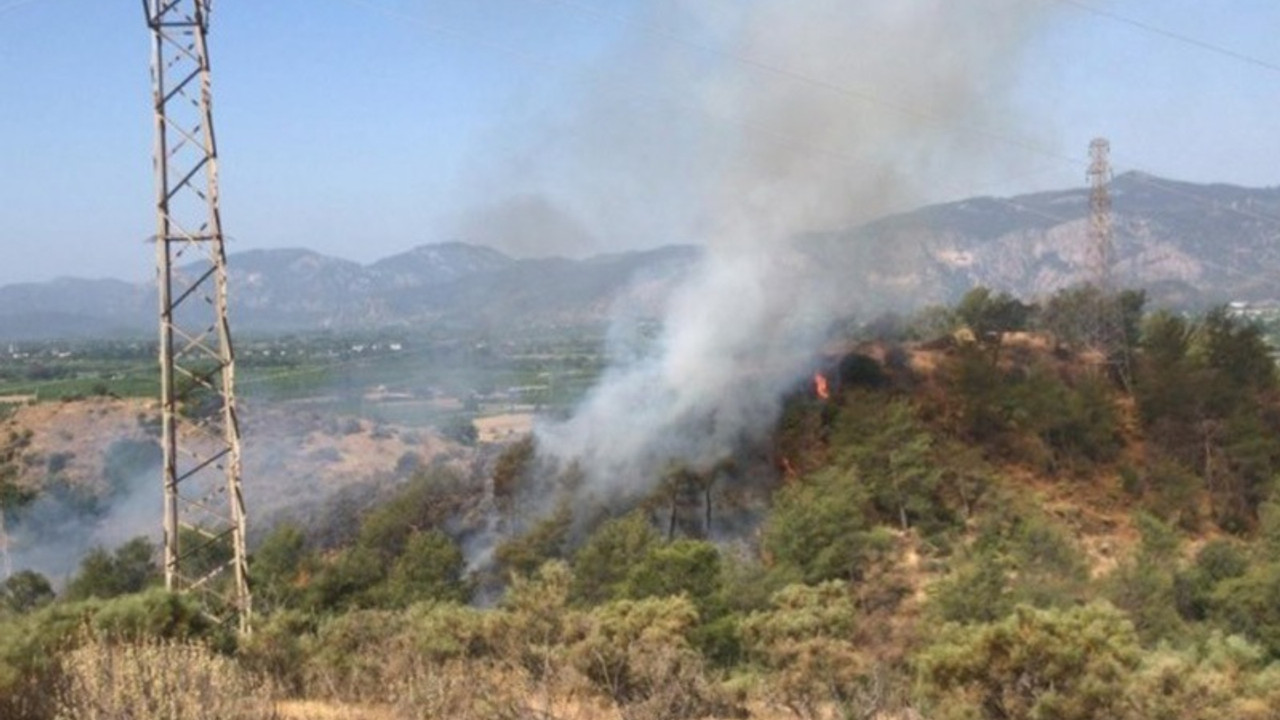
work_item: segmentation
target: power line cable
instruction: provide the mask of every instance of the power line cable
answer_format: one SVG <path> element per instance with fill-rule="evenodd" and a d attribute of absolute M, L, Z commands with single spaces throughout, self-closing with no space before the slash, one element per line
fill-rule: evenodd
<path fill-rule="evenodd" d="M 19 8 L 20 7 L 38 2 L 41 0 L 11 0 L 11 2 L 0 4 L 0 14 Z"/>
<path fill-rule="evenodd" d="M 557 4 L 597 18 L 633 26 L 651 35 L 702 53 L 718 56 L 763 73 L 786 79 L 866 104 L 878 106 L 912 118 L 957 128 L 963 132 L 1054 159 L 1075 166 L 1084 164 L 1082 160 L 1070 157 L 1026 139 L 981 126 L 956 123 L 954 118 L 939 116 L 902 103 L 891 101 L 869 91 L 852 88 L 778 64 L 765 61 L 744 53 L 719 48 L 689 39 L 667 28 L 623 15 L 604 11 L 595 6 L 573 0 L 537 0 L 541 2 Z"/>
<path fill-rule="evenodd" d="M 1135 168 L 1131 170 L 1133 179 L 1142 184 L 1170 195 L 1175 195 L 1215 209 L 1239 215 L 1270 224 L 1280 225 L 1280 218 L 1263 213 L 1237 207 L 1221 205 L 1211 199 L 1180 189 L 1148 172 Z"/>
<path fill-rule="evenodd" d="M 905 106 L 883 100 L 869 93 L 848 88 L 739 53 L 727 51 L 689 40 L 666 28 L 601 10 L 597 7 L 575 0 L 538 0 L 574 9 L 593 16 L 636 26 L 652 34 L 701 52 L 717 55 L 765 72 L 877 105 L 921 119 L 943 121 Z M 1190 38 L 1161 30 L 1137 21 L 1093 8 L 1076 0 L 1058 0 L 1089 11 L 1207 49 L 1276 69 L 1280 67 Z M 1076 166 L 1085 164 L 1083 159 L 1077 160 L 1020 139 L 971 126 L 962 126 L 963 130 L 1008 144 Z M 1042 211 L 1024 206 L 1005 198 L 995 199 L 1019 211 L 1032 213 L 1063 222 L 1068 220 Z M 1220 208 L 1260 220 L 1280 224 L 1280 219 L 1236 208 Z M 1169 192 L 1177 191 L 1164 185 L 1150 182 L 1153 187 Z M 1187 193 L 1182 194 L 1200 203 L 1207 202 L 1204 198 Z M 834 154 L 823 149 L 823 154 Z M 839 156 L 849 161 L 848 156 Z"/>
<path fill-rule="evenodd" d="M 539 0 L 543 2 L 556 3 L 596 17 L 633 25 L 651 34 L 696 51 L 716 55 L 761 72 L 783 78 L 869 105 L 876 106 L 923 121 L 950 126 L 964 133 L 1050 158 L 1074 167 L 1084 167 L 1084 161 L 1039 145 L 1029 140 L 988 128 L 955 123 L 954 118 L 941 116 L 922 111 L 909 105 L 888 100 L 868 91 L 851 88 L 791 69 L 763 61 L 747 55 L 717 48 L 685 38 L 664 28 L 610 13 L 570 0 Z M 421 16 L 393 9 L 373 0 L 343 0 L 348 3 L 393 19 L 409 22 L 436 34 L 501 52 L 542 67 L 556 68 L 564 64 L 539 55 L 488 40 L 471 33 L 427 20 Z M 848 156 L 830 148 L 820 148 L 806 141 L 787 137 L 795 147 L 811 147 L 813 153 L 851 160 Z M 735 119 L 730 119 L 712 118 L 761 134 L 785 137 L 758 125 Z M 705 108 L 695 109 L 705 114 Z"/>
<path fill-rule="evenodd" d="M 936 117 L 905 105 L 885 100 L 871 93 L 846 87 L 740 53 L 724 50 L 688 39 L 666 28 L 608 12 L 576 0 L 538 0 L 545 3 L 554 3 L 595 17 L 636 26 L 648 33 L 700 52 L 716 55 L 759 71 L 923 120 L 950 123 L 949 119 Z M 544 67 L 557 67 L 563 64 L 531 53 L 478 37 L 472 34 L 429 21 L 419 16 L 395 10 L 372 0 L 345 0 L 349 3 L 394 19 L 406 21 L 443 36 L 495 50 Z M 784 142 L 791 148 L 853 165 L 861 161 L 844 152 L 771 130 L 757 124 L 737 119 L 709 116 L 703 107 L 692 109 L 717 121 L 770 137 L 774 142 Z M 1075 167 L 1088 165 L 1084 159 L 1072 158 L 1023 139 L 976 126 L 960 126 L 961 131 L 977 135 Z M 1068 223 L 1074 220 L 1023 204 L 1011 198 L 994 197 L 995 201 L 1020 212 L 1034 214 L 1058 223 Z M 1198 203 L 1213 205 L 1210 200 L 1169 186 L 1141 172 L 1136 178 L 1154 189 L 1183 197 Z M 1162 30 L 1116 15 L 1113 19 L 1228 55 L 1240 54 Z M 1220 210 L 1280 225 L 1280 219 L 1240 208 L 1214 205 Z M 1096 9 L 1074 0 L 1057 0 L 1091 11 Z M 886 214 L 906 213 L 911 207 L 894 211 L 889 209 Z M 1244 271 L 1218 266 L 1237 275 Z M 1106 18 L 1114 14 L 1103 11 L 1097 12 Z M 627 100 L 635 100 L 634 94 L 629 94 Z"/>
<path fill-rule="evenodd" d="M 650 33 L 699 51 L 724 57 L 756 69 L 874 104 L 921 119 L 940 120 L 908 107 L 885 101 L 869 93 L 850 89 L 739 53 L 726 51 L 687 39 L 666 28 L 601 10 L 597 7 L 575 0 L 538 0 L 545 3 L 553 3 L 601 18 L 634 25 Z M 1247 55 L 1158 28 L 1136 20 L 1098 9 L 1077 0 L 1057 0 L 1086 11 L 1207 50 L 1276 70 L 1280 67 Z M 1085 164 L 1083 159 L 1077 160 L 1020 139 L 971 126 L 962 126 L 963 130 L 1008 144 L 1076 166 Z M 1279 224 L 1280 219 L 1237 208 L 1219 208 L 1256 219 Z M 1051 219 L 1060 219 L 1036 210 L 1027 209 L 1003 199 L 997 198 L 1016 208 L 1043 215 Z M 1177 192 L 1172 188 L 1142 178 L 1144 182 L 1166 192 Z M 1207 202 L 1204 198 L 1187 193 L 1182 195 L 1201 203 Z"/>
<path fill-rule="evenodd" d="M 1088 4 L 1079 0 L 1055 0 L 1059 3 L 1073 7 L 1096 16 L 1129 26 L 1148 33 L 1169 39 L 1216 54 L 1272 71 L 1280 72 L 1280 65 L 1254 56 L 1158 27 L 1145 22 Z"/>

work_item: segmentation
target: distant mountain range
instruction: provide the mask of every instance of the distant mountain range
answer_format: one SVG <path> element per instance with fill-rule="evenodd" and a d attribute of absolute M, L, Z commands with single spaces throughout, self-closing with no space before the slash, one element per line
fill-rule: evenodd
<path fill-rule="evenodd" d="M 365 265 L 301 249 L 247 251 L 229 257 L 233 327 L 248 333 L 405 326 L 433 322 L 459 326 L 569 324 L 604 320 L 619 301 L 655 314 L 666 296 L 702 255 L 695 247 L 675 246 L 574 260 L 560 258 L 516 259 L 490 248 L 455 242 L 423 246 Z M 1004 198 L 984 197 L 926 207 L 847 230 L 813 234 L 801 239 L 801 247 L 847 288 L 851 306 L 874 310 L 952 301 L 978 283 L 1031 299 L 1088 278 L 1089 192 L 1083 188 Z M 1156 303 L 1197 306 L 1231 300 L 1266 301 L 1280 299 L 1280 189 L 1194 184 L 1128 172 L 1112 182 L 1116 286 L 1144 287 Z M 106 280 L 63 279 L 0 287 L 0 339 L 141 335 L 154 333 L 156 305 L 153 284 Z"/>
<path fill-rule="evenodd" d="M 363 329 L 443 323 L 460 327 L 522 325 L 575 324 L 603 320 L 617 301 L 657 314 L 660 303 L 701 254 L 694 247 L 676 246 L 575 260 L 561 258 L 515 259 L 488 247 L 452 242 L 423 246 L 365 265 L 303 249 L 255 250 L 229 255 L 230 314 L 235 332 L 264 334 L 290 331 Z M 155 333 L 157 300 L 153 284 L 106 280 L 59 279 L 51 282 L 16 284 L 0 287 L 0 340 L 107 337 Z"/>
<path fill-rule="evenodd" d="M 865 280 L 872 296 L 882 296 L 897 304 L 905 301 L 950 302 L 978 283 L 1027 298 L 1043 297 L 1062 287 L 1090 279 L 1089 190 L 1082 188 L 1003 198 L 982 197 L 928 207 L 883 219 L 846 232 L 823 234 L 812 239 L 813 251 L 831 258 L 846 273 Z M 1109 188 L 1113 207 L 1114 287 L 1145 288 L 1155 304 L 1196 307 L 1236 300 L 1260 302 L 1280 299 L 1280 187 L 1257 189 L 1221 184 L 1192 184 L 1131 172 L 1115 177 Z"/>

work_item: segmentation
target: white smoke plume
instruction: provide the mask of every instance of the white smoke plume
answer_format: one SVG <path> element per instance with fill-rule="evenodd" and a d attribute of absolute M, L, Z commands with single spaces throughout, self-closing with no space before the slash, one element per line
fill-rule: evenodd
<path fill-rule="evenodd" d="M 843 281 L 796 247 L 804 233 L 842 229 L 909 205 L 935 183 L 955 183 L 975 167 L 991 170 L 993 137 L 1010 128 L 1006 95 L 1016 77 L 1019 51 L 1044 15 L 1044 4 L 1025 0 L 910 0 L 854 3 L 847 0 L 757 0 L 749 2 L 661 2 L 650 16 L 631 25 L 636 35 L 617 59 L 617 69 L 598 76 L 583 114 L 570 123 L 567 156 L 547 172 L 560 172 L 551 191 L 598 235 L 631 244 L 635 227 L 701 243 L 706 259 L 669 302 L 654 353 L 613 366 L 568 421 L 539 428 L 540 447 L 557 457 L 578 459 L 596 486 L 616 490 L 653 477 L 658 464 L 673 457 L 696 465 L 714 462 L 735 440 L 765 428 L 776 419 L 781 394 L 808 371 L 830 321 L 842 312 Z M 616 99 L 620 85 L 645 93 L 641 111 Z"/>

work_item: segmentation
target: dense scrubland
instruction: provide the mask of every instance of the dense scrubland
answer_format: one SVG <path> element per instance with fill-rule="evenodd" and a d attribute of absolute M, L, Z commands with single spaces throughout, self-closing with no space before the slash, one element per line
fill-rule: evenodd
<path fill-rule="evenodd" d="M 747 441 L 710 467 L 672 462 L 643 497 L 592 492 L 576 467 L 544 463 L 532 438 L 513 444 L 471 475 L 442 465 L 419 468 L 390 501 L 370 508 L 335 507 L 305 526 L 282 522 L 253 548 L 253 634 L 238 637 L 209 620 L 190 600 L 158 589 L 153 547 L 145 538 L 90 554 L 60 594 L 36 573 L 20 572 L 5 582 L 0 624 L 0 718 L 28 719 L 350 717 L 387 718 L 1055 718 L 1280 718 L 1280 505 L 1272 501 L 1280 453 L 1280 396 L 1271 352 L 1257 327 L 1223 309 L 1192 317 L 1145 309 L 1141 293 L 1123 293 L 1108 304 L 1089 288 L 1064 291 L 1035 306 L 978 288 L 956 306 L 874 323 L 827 359 L 828 400 L 803 381 L 788 396 L 769 439 Z M 1101 315 L 1112 330 L 1104 352 L 1088 341 Z"/>

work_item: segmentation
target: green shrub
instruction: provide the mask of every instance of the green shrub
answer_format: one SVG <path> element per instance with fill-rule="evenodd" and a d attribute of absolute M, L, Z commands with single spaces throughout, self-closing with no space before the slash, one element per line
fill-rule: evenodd
<path fill-rule="evenodd" d="M 47 578 L 40 573 L 30 570 L 22 570 L 7 578 L 0 586 L 0 604 L 17 613 L 24 613 L 36 609 L 53 601 L 55 594 Z"/>
<path fill-rule="evenodd" d="M 1139 514 L 1136 519 L 1141 533 L 1141 543 L 1136 553 L 1122 562 L 1108 577 L 1105 590 L 1108 598 L 1119 608 L 1128 613 L 1141 640 L 1151 646 L 1160 640 L 1179 640 L 1186 630 L 1178 613 L 1174 574 L 1180 538 L 1169 526 L 1152 516 Z"/>
<path fill-rule="evenodd" d="M 813 584 L 832 579 L 859 579 L 871 561 L 891 550 L 892 540 L 888 533 L 875 527 L 869 516 L 870 497 L 866 486 L 852 469 L 829 467 L 785 487 L 776 494 L 772 511 L 766 521 L 763 534 L 763 546 L 776 563 L 778 570 L 806 583 Z"/>
<path fill-rule="evenodd" d="M 690 643 L 690 635 L 699 620 L 692 602 L 680 597 L 616 601 L 599 606 L 582 616 L 581 636 L 569 648 L 569 657 L 575 669 L 587 678 L 593 688 L 621 708 L 626 717 L 698 718 L 706 716 L 718 702 L 705 678 L 702 659 Z"/>
<path fill-rule="evenodd" d="M 748 656 L 767 671 L 766 680 L 771 700 L 804 717 L 820 717 L 824 709 L 831 706 L 845 708 L 854 702 L 867 670 L 867 661 L 853 642 L 857 613 L 854 600 L 845 582 L 829 581 L 816 586 L 790 585 L 774 595 L 771 609 L 753 613 L 742 621 L 741 630 Z"/>
<path fill-rule="evenodd" d="M 467 599 L 469 592 L 463 577 L 465 562 L 462 552 L 454 542 L 442 532 L 432 530 L 425 532 L 417 532 L 410 536 L 404 552 L 396 560 L 386 581 L 386 594 L 391 605 L 402 607 L 418 601 L 427 600 L 462 602 Z"/>
<path fill-rule="evenodd" d="M 620 588 L 620 596 L 632 599 L 681 595 L 687 597 L 703 614 L 714 609 L 710 607 L 718 601 L 721 584 L 721 560 L 719 551 L 713 543 L 700 540 L 680 539 L 675 541 L 652 546 L 644 556 L 628 570 L 626 578 Z"/>
<path fill-rule="evenodd" d="M 1280 564 L 1271 563 L 1259 566 L 1244 575 L 1223 580 L 1211 592 L 1208 617 L 1231 632 L 1241 634 L 1257 643 L 1275 659 L 1280 659 Z"/>
<path fill-rule="evenodd" d="M 494 637 L 497 653 L 512 664 L 523 669 L 535 678 L 540 679 L 551 674 L 561 661 L 563 649 L 569 635 L 573 617 L 568 608 L 569 595 L 573 580 L 571 571 L 562 560 L 545 563 L 532 577 L 515 576 L 502 599 L 500 607 L 502 611 L 495 619 Z"/>
<path fill-rule="evenodd" d="M 996 623 L 957 628 L 922 652 L 918 659 L 922 698 L 934 708 L 931 718 L 980 718 L 994 720 L 1090 720 L 1121 717 L 1127 706 L 1128 679 L 1140 662 L 1136 633 L 1124 614 L 1107 605 L 1096 604 L 1063 610 L 1019 607 L 1012 616 Z"/>
<path fill-rule="evenodd" d="M 579 604 L 594 604 L 621 597 L 621 588 L 631 568 L 637 566 L 662 540 L 643 512 L 637 511 L 621 517 L 606 521 L 595 530 L 573 557 L 573 580 L 572 597 Z"/>
<path fill-rule="evenodd" d="M 363 546 L 355 546 L 343 550 L 319 568 L 307 586 L 302 602 L 305 607 L 313 611 L 326 612 L 337 611 L 376 604 L 378 597 L 369 593 L 372 589 L 385 579 L 386 561 L 375 551 Z"/>
<path fill-rule="evenodd" d="M 1130 680 L 1130 710 L 1125 719 L 1140 720 L 1217 720 L 1221 718 L 1236 720 L 1269 720 L 1275 717 L 1275 708 L 1280 707 L 1280 667 L 1266 664 L 1266 652 L 1237 636 L 1226 637 L 1215 633 L 1198 645 L 1182 650 L 1159 648 L 1144 656 L 1140 667 Z"/>
<path fill-rule="evenodd" d="M 1174 575 L 1174 590 L 1176 603 L 1180 614 L 1187 620 L 1200 621 L 1208 616 L 1214 591 L 1223 581 L 1243 576 L 1249 571 L 1249 557 L 1236 541 L 1224 539 L 1215 539 L 1205 544 L 1198 553 L 1192 566 Z"/>
<path fill-rule="evenodd" d="M 92 619 L 92 627 L 97 634 L 105 639 L 139 642 L 150 640 L 173 640 L 184 641 L 202 639 L 210 641 L 221 647 L 230 647 L 233 643 L 229 630 L 215 624 L 202 610 L 196 598 L 191 595 L 174 593 L 157 588 L 146 592 L 120 597 L 102 604 Z"/>
<path fill-rule="evenodd" d="M 1012 610 L 1015 602 L 1010 585 L 1008 564 L 998 552 L 988 551 L 978 554 L 971 562 L 956 569 L 952 575 L 937 582 L 930 590 L 929 603 L 931 611 L 942 621 L 966 624 L 994 622 L 1008 615 Z"/>
<path fill-rule="evenodd" d="M 573 518 L 571 506 L 563 504 L 554 513 L 537 521 L 526 532 L 506 538 L 495 548 L 494 557 L 500 569 L 507 575 L 532 575 L 547 561 L 564 559 Z"/>
<path fill-rule="evenodd" d="M 405 689 L 401 680 L 415 675 L 415 665 L 421 661 L 408 634 L 408 619 L 402 612 L 363 609 L 349 611 L 324 620 L 305 649 L 306 659 L 302 672 L 308 696 L 332 699 L 354 703 L 395 703 Z"/>
<path fill-rule="evenodd" d="M 309 641 L 317 630 L 314 617 L 297 610 L 279 610 L 268 616 L 255 616 L 255 624 L 252 633 L 239 638 L 236 657 L 247 671 L 257 677 L 267 679 L 279 691 L 289 697 L 300 696 L 304 690 L 306 654 Z"/>
<path fill-rule="evenodd" d="M 282 523 L 274 528 L 263 540 L 253 553 L 249 567 L 254 596 L 255 609 L 259 611 L 270 611 L 275 608 L 296 607 L 303 597 L 302 578 L 316 571 L 313 563 L 307 552 L 305 536 L 300 527 L 290 523 Z"/>
<path fill-rule="evenodd" d="M 498 613 L 447 602 L 424 602 L 413 605 L 408 610 L 409 631 L 414 639 L 415 647 L 427 660 L 437 664 L 459 660 L 473 660 L 493 656 L 495 652 L 495 628 L 498 624 Z"/>
<path fill-rule="evenodd" d="M 153 543 L 145 537 L 137 537 L 120 546 L 112 554 L 102 548 L 96 548 L 82 559 L 78 573 L 72 578 L 64 594 L 71 600 L 83 600 L 91 598 L 107 599 L 130 593 L 137 593 L 160 578 L 155 559 L 156 549 Z"/>

